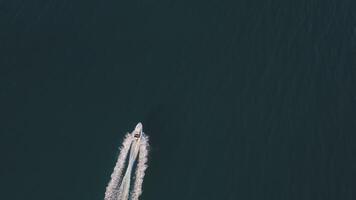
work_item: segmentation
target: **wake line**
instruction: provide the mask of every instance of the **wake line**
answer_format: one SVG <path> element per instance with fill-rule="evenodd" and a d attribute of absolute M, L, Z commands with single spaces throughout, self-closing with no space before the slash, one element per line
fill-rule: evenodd
<path fill-rule="evenodd" d="M 111 176 L 111 179 L 106 189 L 105 196 L 104 200 L 138 200 L 138 199 L 142 192 L 142 185 L 145 173 L 147 166 L 148 146 L 149 146 L 148 140 L 148 136 L 146 136 L 142 130 L 142 124 L 138 123 L 133 132 L 126 134 L 124 140 L 120 149 L 120 153 L 113 172 Z M 134 165 L 137 160 L 136 170 L 134 178 L 131 176 Z M 128 163 L 126 167 L 126 161 L 129 153 Z M 133 181 L 132 189 L 130 192 L 131 182 Z M 124 171 L 125 166 L 127 171 Z"/>

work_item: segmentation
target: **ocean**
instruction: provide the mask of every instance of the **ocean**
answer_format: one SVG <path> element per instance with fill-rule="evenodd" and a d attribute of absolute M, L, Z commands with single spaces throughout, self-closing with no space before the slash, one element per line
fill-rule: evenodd
<path fill-rule="evenodd" d="M 142 122 L 144 131 L 150 138 L 148 166 L 143 184 L 142 200 L 189 200 L 193 199 L 216 200 L 309 200 L 351 200 L 356 198 L 356 87 L 355 49 L 356 45 L 356 24 L 355 7 L 352 1 L 176 1 L 24 1 L 0 1 L 0 113 L 1 121 L 0 132 L 1 164 L 2 200 L 99 200 L 103 198 L 125 134 L 133 129 L 138 122 Z"/>

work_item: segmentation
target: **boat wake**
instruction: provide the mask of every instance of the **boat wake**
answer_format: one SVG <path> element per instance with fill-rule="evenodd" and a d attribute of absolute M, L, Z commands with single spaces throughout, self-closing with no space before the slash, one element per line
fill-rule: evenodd
<path fill-rule="evenodd" d="M 146 136 L 142 130 L 142 124 L 138 123 L 133 132 L 126 134 L 124 140 L 120 149 L 120 153 L 113 172 L 111 176 L 111 179 L 106 189 L 105 196 L 104 200 L 138 200 L 138 199 L 142 192 L 142 185 L 145 173 L 147 166 L 148 146 L 149 146 L 148 140 L 148 136 Z M 134 176 L 131 175 L 134 168 L 136 170 Z"/>

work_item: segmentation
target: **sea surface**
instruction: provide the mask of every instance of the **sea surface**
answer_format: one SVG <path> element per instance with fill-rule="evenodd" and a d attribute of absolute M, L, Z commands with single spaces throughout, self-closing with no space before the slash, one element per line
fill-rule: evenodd
<path fill-rule="evenodd" d="M 0 150 L 1 154 L 0 163 L 1 200 L 102 200 L 119 152 L 119 148 L 126 132 L 132 131 L 138 122 L 142 122 L 144 131 L 150 138 L 150 150 L 148 167 L 143 185 L 142 200 L 356 200 L 356 8 L 353 0 L 250 1 L 246 0 L 227 1 L 117 0 L 100 1 L 38 0 L 33 1 L 15 0 L 0 0 Z"/>

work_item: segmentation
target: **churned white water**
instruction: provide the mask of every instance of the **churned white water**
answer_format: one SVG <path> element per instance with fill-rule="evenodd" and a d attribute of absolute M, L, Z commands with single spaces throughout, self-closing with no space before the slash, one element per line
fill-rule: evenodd
<path fill-rule="evenodd" d="M 139 123 L 133 132 L 126 135 L 122 144 L 118 158 L 105 193 L 105 200 L 138 200 L 138 199 L 142 192 L 142 185 L 147 165 L 148 148 L 149 144 L 148 141 L 148 137 L 142 131 L 142 125 L 143 124 Z M 135 137 L 135 134 L 139 134 L 141 136 L 139 138 Z M 132 170 L 136 170 L 134 174 L 132 174 Z"/>

